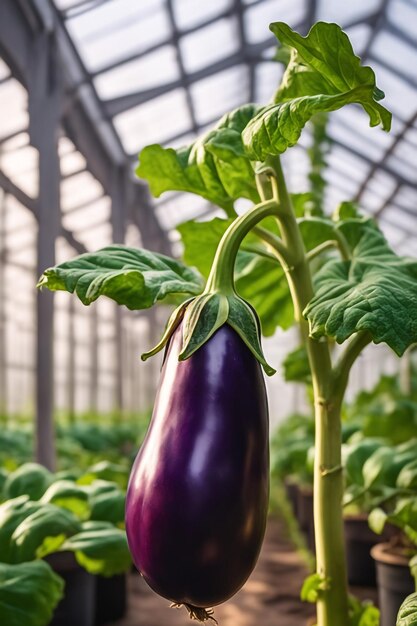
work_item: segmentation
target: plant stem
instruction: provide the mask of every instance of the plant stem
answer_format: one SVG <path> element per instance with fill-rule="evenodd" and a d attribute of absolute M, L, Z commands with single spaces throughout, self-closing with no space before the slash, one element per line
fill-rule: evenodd
<path fill-rule="evenodd" d="M 276 214 L 278 206 L 275 200 L 270 200 L 254 206 L 248 211 L 233 221 L 223 236 L 218 246 L 208 279 L 205 291 L 220 291 L 225 294 L 234 291 L 234 270 L 235 260 L 241 243 L 244 238 L 253 227 L 265 217 Z M 275 246 L 281 247 L 278 237 L 274 238 Z"/>
<path fill-rule="evenodd" d="M 303 242 L 291 204 L 279 158 L 273 156 L 269 162 L 276 178 L 280 209 L 278 217 L 283 241 L 286 248 L 291 251 L 291 265 L 287 274 L 295 310 L 295 316 L 300 326 L 302 336 L 307 348 L 312 377 L 315 405 L 316 435 L 316 445 L 314 479 L 314 511 L 317 569 L 318 574 L 329 583 L 320 594 L 317 604 L 317 626 L 348 626 L 348 599 L 342 509 L 343 488 L 341 462 L 341 428 L 340 409 L 344 391 L 340 390 L 340 397 L 333 397 L 333 374 L 328 342 L 315 340 L 309 337 L 308 324 L 301 313 L 314 294 L 310 270 Z"/>

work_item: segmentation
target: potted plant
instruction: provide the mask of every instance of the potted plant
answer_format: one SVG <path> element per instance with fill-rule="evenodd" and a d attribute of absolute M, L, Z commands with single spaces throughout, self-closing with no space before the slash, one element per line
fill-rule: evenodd
<path fill-rule="evenodd" d="M 381 626 L 388 626 L 394 623 L 401 606 L 408 595 L 415 591 L 417 540 L 417 463 L 415 459 L 403 466 L 398 473 L 396 481 L 397 494 L 390 507 L 384 509 L 377 507 L 370 514 L 369 523 L 374 532 L 381 534 L 388 522 L 400 530 L 388 542 L 377 544 L 372 550 L 372 555 L 376 562 L 377 570 L 379 602 L 381 607 Z"/>

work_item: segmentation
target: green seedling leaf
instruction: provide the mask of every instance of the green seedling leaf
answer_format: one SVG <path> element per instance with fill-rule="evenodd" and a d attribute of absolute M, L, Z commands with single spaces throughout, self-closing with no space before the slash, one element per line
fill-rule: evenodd
<path fill-rule="evenodd" d="M 396 486 L 400 489 L 410 489 L 417 490 L 417 458 L 403 467 L 398 475 L 397 480 Z"/>
<path fill-rule="evenodd" d="M 264 161 L 267 156 L 279 154 L 296 144 L 307 121 L 317 113 L 334 111 L 350 103 L 360 104 L 369 116 L 371 126 L 382 125 L 384 130 L 390 130 L 391 115 L 379 102 L 384 96 L 383 92 L 376 87 L 375 74 L 371 68 L 362 66 L 359 58 L 355 55 L 348 37 L 337 24 L 319 22 L 314 25 L 307 36 L 303 37 L 281 22 L 272 23 L 270 27 L 282 45 L 292 47 L 291 58 L 275 97 L 275 103 L 261 110 L 248 124 L 242 134 L 243 142 L 249 156 L 255 160 Z"/>
<path fill-rule="evenodd" d="M 66 540 L 61 547 L 61 551 L 73 551 L 79 564 L 92 574 L 104 576 L 111 576 L 122 573 L 129 570 L 131 566 L 131 559 L 129 551 L 125 531 L 115 528 L 111 528 L 90 524 L 79 533 Z"/>
<path fill-rule="evenodd" d="M 328 588 L 328 581 L 320 575 L 318 573 L 314 573 L 307 577 L 304 582 L 302 587 L 300 596 L 302 601 L 312 603 L 316 603 L 320 595 L 320 593 Z"/>
<path fill-rule="evenodd" d="M 142 249 L 136 249 L 118 245 L 112 245 L 93 253 L 87 253 L 45 271 L 39 282 L 39 287 L 46 287 L 52 291 L 63 290 L 76 293 L 85 306 L 92 303 L 100 296 L 106 296 L 132 310 L 145 309 L 172 295 L 196 295 L 202 291 L 203 285 L 201 277 L 196 271 L 169 257 Z"/>
<path fill-rule="evenodd" d="M 385 525 L 388 521 L 388 517 L 386 513 L 381 508 L 373 509 L 369 515 L 368 520 L 369 527 L 377 534 L 379 535 L 383 532 Z"/>
<path fill-rule="evenodd" d="M 16 565 L 0 563 L 0 623 L 9 626 L 47 626 L 50 622 L 55 608 L 63 595 L 64 582 L 51 568 L 46 562 L 40 560 Z"/>
<path fill-rule="evenodd" d="M 417 626 L 417 593 L 413 593 L 406 598 L 402 604 L 399 610 L 397 617 L 396 626 Z"/>
<path fill-rule="evenodd" d="M 58 480 L 49 487 L 41 498 L 41 502 L 52 504 L 70 511 L 80 519 L 86 519 L 90 513 L 90 506 L 88 500 L 88 493 L 81 486 L 70 480 Z"/>
<path fill-rule="evenodd" d="M 7 563 L 12 563 L 12 547 L 11 538 L 17 527 L 29 516 L 44 506 L 39 501 L 30 501 L 28 496 L 24 495 L 13 499 L 8 500 L 0 506 L 0 549 L 1 561 Z"/>
<path fill-rule="evenodd" d="M 25 463 L 13 472 L 9 474 L 3 486 L 3 495 L 4 499 L 9 499 L 17 497 L 21 495 L 28 495 L 31 500 L 39 500 L 49 486 L 52 482 L 54 477 L 52 473 L 40 464 L 34 463 Z"/>
<path fill-rule="evenodd" d="M 364 485 L 364 474 L 363 467 L 365 463 L 373 454 L 377 450 L 381 447 L 381 443 L 379 440 L 368 438 L 353 444 L 346 445 L 343 452 L 345 472 L 347 483 L 362 486 Z"/>
<path fill-rule="evenodd" d="M 45 540 L 49 539 L 49 549 L 51 546 L 50 538 L 55 538 L 58 544 L 54 543 L 55 549 L 68 537 L 80 531 L 81 527 L 79 522 L 73 514 L 66 510 L 50 504 L 44 504 L 41 508 L 30 515 L 19 524 L 11 536 L 11 544 L 10 548 L 11 559 L 13 563 L 19 563 L 32 560 L 45 555 Z"/>
<path fill-rule="evenodd" d="M 402 468 L 410 462 L 415 460 L 417 453 L 417 448 L 401 453 L 398 453 L 395 448 L 387 446 L 381 446 L 366 461 L 363 466 L 363 478 L 365 487 L 373 487 L 377 486 L 392 487 L 396 487 L 397 478 Z"/>
<path fill-rule="evenodd" d="M 139 156 L 140 163 L 136 171 L 138 176 L 148 181 L 153 195 L 159 197 L 161 193 L 169 190 L 186 191 L 199 195 L 225 209 L 227 213 L 233 212 L 233 201 L 242 197 L 258 202 L 259 196 L 256 187 L 254 171 L 243 147 L 241 133 L 249 121 L 260 109 L 259 105 L 247 104 L 224 116 L 213 129 L 206 133 L 189 146 L 176 150 L 155 144 L 144 148 Z"/>
<path fill-rule="evenodd" d="M 386 342 L 400 357 L 408 346 L 417 341 L 417 262 L 411 259 L 399 257 L 390 249 L 382 233 L 371 225 L 359 229 L 349 224 L 339 226 L 352 249 L 352 259 L 348 261 L 329 260 L 316 275 L 316 294 L 303 313 L 309 319 L 311 336 L 317 338 L 324 335 L 334 337 L 339 344 L 358 331 L 368 331 L 375 343 Z"/>
<path fill-rule="evenodd" d="M 120 527 L 124 526 L 125 508 L 125 494 L 120 490 L 112 490 L 114 491 L 103 493 L 93 494 L 90 501 L 91 505 L 91 510 L 90 521 L 100 521 L 109 522 Z"/>

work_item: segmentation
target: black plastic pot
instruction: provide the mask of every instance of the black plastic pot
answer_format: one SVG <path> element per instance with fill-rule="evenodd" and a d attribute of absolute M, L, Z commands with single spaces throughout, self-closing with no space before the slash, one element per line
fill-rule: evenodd
<path fill-rule="evenodd" d="M 371 555 L 371 551 L 372 547 L 381 542 L 381 536 L 376 534 L 369 528 L 367 514 L 349 516 L 344 519 L 345 540 L 347 561 L 347 571 L 349 584 L 359 586 L 376 587 L 376 567 L 375 562 Z"/>
<path fill-rule="evenodd" d="M 50 555 L 45 559 L 51 566 L 56 573 L 64 579 L 65 583 L 65 589 L 63 598 L 56 608 L 51 622 L 48 626 L 94 626 L 95 600 L 95 577 L 88 573 L 78 565 L 73 554 L 69 552 L 63 552 Z"/>
<path fill-rule="evenodd" d="M 121 619 L 125 616 L 127 605 L 127 578 L 126 574 L 122 574 L 108 578 L 97 576 L 96 585 L 95 603 L 96 609 L 94 626 L 100 626 Z"/>
<path fill-rule="evenodd" d="M 311 487 L 299 486 L 297 494 L 297 517 L 301 531 L 303 532 L 306 538 L 308 547 L 312 552 L 315 552 L 314 523 L 313 491 Z"/>
<path fill-rule="evenodd" d="M 408 564 L 408 558 L 402 554 L 395 552 L 390 544 L 376 544 L 371 551 L 372 556 L 376 563 L 377 580 L 378 588 L 378 602 L 381 614 L 381 619 L 380 626 L 395 626 L 399 608 L 406 597 L 415 591 L 415 584 L 410 572 Z"/>

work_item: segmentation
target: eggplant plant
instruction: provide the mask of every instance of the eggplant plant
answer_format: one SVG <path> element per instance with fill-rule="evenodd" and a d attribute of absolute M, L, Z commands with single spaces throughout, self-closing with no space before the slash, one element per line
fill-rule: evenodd
<path fill-rule="evenodd" d="M 259 377 L 259 365 L 269 375 L 275 373 L 262 352 L 261 336 L 297 323 L 307 352 L 315 407 L 315 448 L 314 507 L 318 573 L 309 581 L 310 597 L 317 601 L 317 626 L 346 626 L 358 622 L 358 610 L 348 600 L 342 518 L 341 408 L 351 366 L 367 344 L 384 342 L 400 356 L 416 340 L 417 261 L 396 256 L 373 220 L 359 215 L 349 203 L 337 208 L 332 216 L 311 214 L 303 198 L 289 194 L 280 155 L 297 143 L 304 127 L 316 114 L 329 113 L 352 103 L 363 107 L 372 125 L 390 130 L 391 114 L 379 103 L 385 94 L 377 87 L 373 69 L 361 65 L 347 36 L 337 24 L 318 22 L 305 38 L 280 21 L 269 26 L 288 53 L 289 62 L 272 101 L 268 105 L 246 104 L 224 116 L 213 128 L 186 148 L 172 149 L 153 144 L 141 151 L 137 175 L 147 180 L 154 195 L 173 190 L 195 193 L 222 209 L 226 219 L 185 223 L 178 228 L 184 244 L 184 262 L 150 251 L 115 245 L 80 256 L 45 271 L 38 284 L 42 287 L 73 292 L 87 305 L 104 295 L 131 309 L 146 309 L 160 302 L 180 301 L 159 344 L 142 357 L 147 358 L 168 345 L 152 424 L 130 479 L 127 510 L 128 538 L 136 563 L 146 562 L 162 590 L 174 603 L 187 605 L 192 616 L 205 620 L 211 618 L 205 602 L 224 600 L 240 586 L 251 570 L 261 539 L 264 512 L 265 396 Z M 166 512 L 182 537 L 188 531 L 189 545 L 201 552 L 189 555 L 186 545 L 181 557 L 173 547 L 176 538 L 163 518 Z M 222 564 L 236 555 L 236 547 L 252 531 L 247 554 L 237 558 L 240 575 L 230 565 L 230 578 L 223 577 Z M 229 486 L 241 484 L 226 503 L 219 476 L 223 471 Z M 254 205 L 238 216 L 235 203 L 243 197 Z M 332 358 L 330 343 L 346 344 L 338 360 Z M 238 402 L 239 394 L 258 409 L 251 414 Z M 162 545 L 145 543 L 158 532 L 172 534 L 160 540 Z M 224 587 L 215 589 L 211 565 L 219 580 L 224 580 Z M 192 594 L 188 585 L 196 581 L 202 594 Z M 197 379 L 200 397 L 190 384 Z M 198 525 L 204 513 L 206 521 L 201 531 Z M 231 445 L 226 450 L 222 434 Z M 210 572 L 205 583 L 201 573 Z"/>

